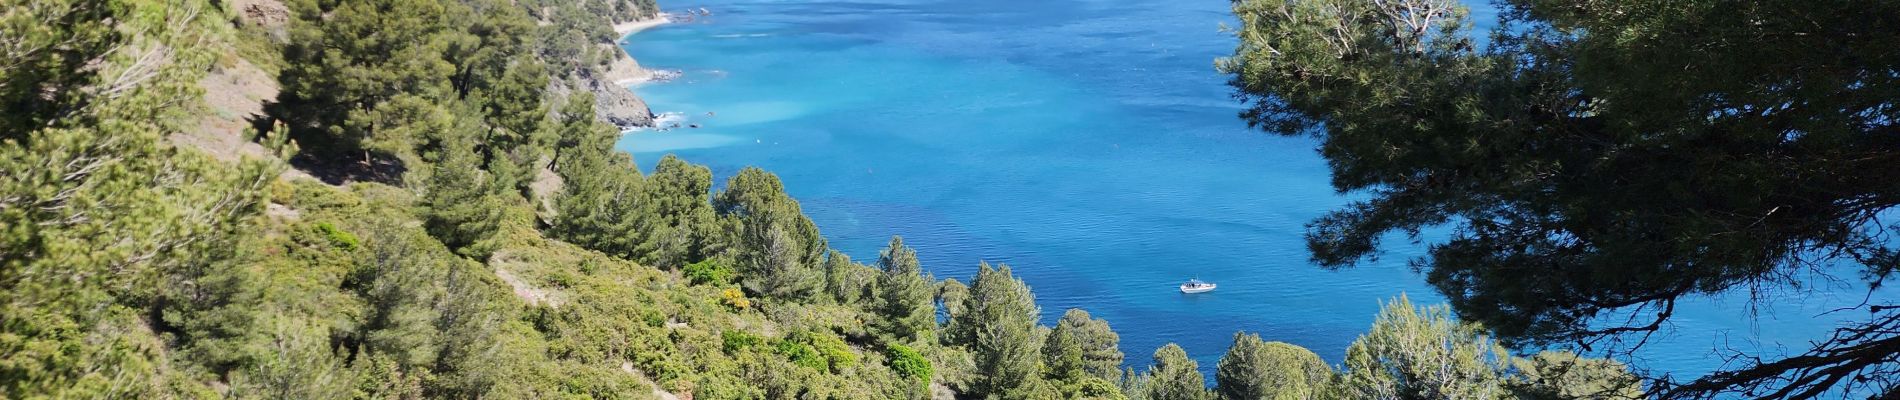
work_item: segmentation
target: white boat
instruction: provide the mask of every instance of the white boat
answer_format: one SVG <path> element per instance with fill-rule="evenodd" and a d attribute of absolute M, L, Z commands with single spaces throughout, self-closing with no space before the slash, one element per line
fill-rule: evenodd
<path fill-rule="evenodd" d="M 1215 290 L 1217 286 L 1212 283 L 1201 281 L 1197 279 L 1192 279 L 1184 283 L 1179 286 L 1181 293 L 1188 293 L 1188 294 L 1209 292 Z"/>

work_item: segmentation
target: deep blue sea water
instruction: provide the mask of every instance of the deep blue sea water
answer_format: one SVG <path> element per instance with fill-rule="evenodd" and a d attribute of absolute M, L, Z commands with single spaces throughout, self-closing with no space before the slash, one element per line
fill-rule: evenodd
<path fill-rule="evenodd" d="M 1238 330 L 1304 346 L 1337 364 L 1351 340 L 1367 329 L 1381 301 L 1403 294 L 1428 305 L 1444 301 L 1404 264 L 1423 247 L 1399 238 L 1387 242 L 1382 260 L 1345 271 L 1325 271 L 1308 262 L 1302 224 L 1349 199 L 1330 188 L 1328 171 L 1311 138 L 1285 138 L 1247 129 L 1211 60 L 1231 52 L 1233 40 L 1219 29 L 1231 21 L 1226 0 L 1106 0 L 874 0 L 852 1 L 696 0 L 665 2 L 671 10 L 706 8 L 715 14 L 627 37 L 624 47 L 647 68 L 682 70 L 681 79 L 634 88 L 655 110 L 696 128 L 632 132 L 619 145 L 648 168 L 665 152 L 711 166 L 721 179 L 750 164 L 776 172 L 835 247 L 869 263 L 892 234 L 902 234 L 935 276 L 968 279 L 980 261 L 1009 264 L 1035 291 L 1047 323 L 1076 306 L 1108 320 L 1121 335 L 1132 366 L 1144 366 L 1154 348 L 1178 342 L 1209 371 Z M 1772 291 L 1762 303 L 1762 320 L 1751 320 L 1742 295 L 1681 305 L 1672 328 L 1649 343 L 1636 365 L 1658 371 L 1695 375 L 1721 365 L 1716 346 L 1771 352 L 1804 346 L 1842 315 L 1819 315 L 1831 306 L 1859 301 L 1864 293 L 1848 273 L 1810 293 Z M 1183 296 L 1174 286 L 1194 276 L 1221 285 L 1215 293 Z M 1478 9 L 1480 27 L 1495 14 Z"/>

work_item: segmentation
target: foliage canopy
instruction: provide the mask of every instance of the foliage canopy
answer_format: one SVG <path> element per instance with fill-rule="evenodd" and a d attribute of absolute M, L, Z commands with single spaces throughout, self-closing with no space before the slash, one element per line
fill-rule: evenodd
<path fill-rule="evenodd" d="M 1900 154 L 1900 52 L 1900 4 L 1878 1 L 1812 2 L 1798 1 L 1732 2 L 1661 0 L 1584 1 L 1506 0 L 1496 29 L 1473 34 L 1464 8 L 1453 1 L 1247 0 L 1234 2 L 1239 44 L 1232 57 L 1217 62 L 1248 106 L 1241 118 L 1269 133 L 1318 136 L 1337 189 L 1369 196 L 1311 222 L 1307 235 L 1315 262 L 1341 268 L 1375 256 L 1384 235 L 1446 225 L 1455 229 L 1416 263 L 1463 317 L 1483 324 L 1511 343 L 1528 347 L 1556 345 L 1624 351 L 1617 340 L 1653 333 L 1671 319 L 1677 301 L 1690 296 L 1748 290 L 1802 290 L 1805 273 L 1840 274 L 1843 269 L 1811 266 L 1847 264 L 1871 292 L 1900 270 L 1900 258 L 1885 237 L 1897 229 L 1877 217 L 1895 207 L 1896 154 Z M 1899 376 L 1900 308 L 1874 302 L 1860 306 L 1871 313 L 1790 358 L 1759 357 L 1690 381 L 1658 380 L 1654 392 L 1665 397 L 1713 397 L 1731 394 L 1799 399 L 1838 389 L 1892 394 Z"/>

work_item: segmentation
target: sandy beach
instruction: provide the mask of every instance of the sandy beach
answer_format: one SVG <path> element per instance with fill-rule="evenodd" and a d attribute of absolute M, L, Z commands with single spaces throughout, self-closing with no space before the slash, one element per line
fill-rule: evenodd
<path fill-rule="evenodd" d="M 613 27 L 617 34 L 623 36 L 635 33 L 667 23 L 671 21 L 670 16 L 665 13 L 661 13 L 656 16 L 657 17 L 615 24 Z"/>

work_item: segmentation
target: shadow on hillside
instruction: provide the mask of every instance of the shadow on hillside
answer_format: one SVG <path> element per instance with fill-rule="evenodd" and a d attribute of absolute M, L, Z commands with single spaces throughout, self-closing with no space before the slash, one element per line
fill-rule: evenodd
<path fill-rule="evenodd" d="M 406 167 L 398 160 L 386 157 L 373 157 L 367 161 L 360 157 L 327 156 L 318 154 L 302 153 L 292 157 L 289 161 L 290 165 L 328 184 L 335 185 L 342 185 L 355 182 L 374 182 L 400 186 L 402 177 L 406 171 Z"/>
<path fill-rule="evenodd" d="M 302 149 L 287 161 L 291 167 L 330 185 L 342 185 L 355 182 L 373 182 L 399 186 L 407 167 L 396 157 L 359 151 L 346 151 L 325 145 L 324 138 L 300 134 L 295 129 L 291 129 L 292 140 Z M 288 129 L 286 125 L 278 124 L 279 119 L 268 114 L 251 118 L 249 122 L 259 133 L 274 129 Z"/>

